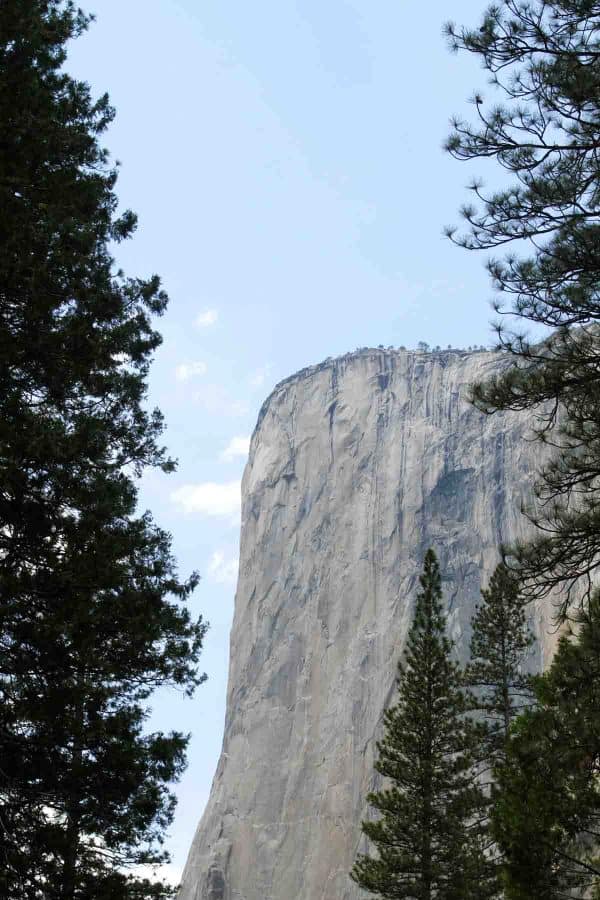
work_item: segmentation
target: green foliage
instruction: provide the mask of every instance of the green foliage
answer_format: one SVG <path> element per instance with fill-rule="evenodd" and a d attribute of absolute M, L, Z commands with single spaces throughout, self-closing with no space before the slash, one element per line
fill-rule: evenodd
<path fill-rule="evenodd" d="M 474 98 L 475 116 L 471 122 L 456 120 L 446 148 L 459 160 L 493 158 L 511 177 L 508 186 L 489 192 L 477 180 L 470 186 L 475 200 L 461 210 L 468 227 L 462 235 L 450 228 L 447 233 L 464 248 L 490 250 L 516 242 L 520 252 L 489 261 L 489 271 L 498 293 L 497 312 L 512 314 L 523 327 L 513 334 L 498 323 L 499 345 L 514 358 L 502 375 L 473 388 L 474 403 L 486 413 L 508 409 L 536 411 L 532 423 L 540 440 L 556 448 L 553 460 L 541 470 L 537 491 L 544 504 L 528 514 L 540 528 L 535 539 L 509 548 L 529 594 L 543 595 L 558 585 L 566 589 L 564 614 L 581 575 L 589 578 L 600 562 L 600 504 L 598 488 L 600 457 L 600 191 L 600 19 L 596 0 L 502 0 L 487 9 L 480 27 L 472 30 L 446 26 L 451 46 L 477 55 L 504 102 L 489 105 L 479 93 Z M 536 344 L 526 336 L 528 323 L 542 327 L 547 337 Z M 587 580 L 586 598 L 591 594 L 591 580 Z"/>
<path fill-rule="evenodd" d="M 133 865 L 164 860 L 161 843 L 175 803 L 167 787 L 183 769 L 187 737 L 146 731 L 147 700 L 155 687 L 170 684 L 190 694 L 203 679 L 196 670 L 205 626 L 192 620 L 185 603 L 198 578 L 180 582 L 170 550 L 170 536 L 155 525 L 149 514 L 136 516 L 137 493 L 133 477 L 150 465 L 170 472 L 174 465 L 157 442 L 163 429 L 160 412 L 145 410 L 146 374 L 160 337 L 152 328 L 151 317 L 162 313 L 168 300 L 157 278 L 128 278 L 116 271 L 108 246 L 133 234 L 136 218 L 128 211 L 117 217 L 116 174 L 98 140 L 114 115 L 106 96 L 93 102 L 88 87 L 64 73 L 65 43 L 85 30 L 89 20 L 68 1 L 24 0 L 0 4 L 0 206 L 0 696 L 0 895 L 10 900 L 138 900 L 168 896 L 169 890 L 126 872 Z"/>
<path fill-rule="evenodd" d="M 517 718 L 511 732 L 505 759 L 497 769 L 497 788 L 493 811 L 493 830 L 506 858 L 506 900 L 553 900 L 565 897 L 582 899 L 590 896 L 590 890 L 600 891 L 600 866 L 597 859 L 600 816 L 600 593 L 594 592 L 588 609 L 576 616 L 576 634 L 562 637 L 552 664 L 547 673 L 534 679 L 536 705 Z"/>
<path fill-rule="evenodd" d="M 489 587 L 481 592 L 483 601 L 476 609 L 476 613 L 472 620 L 471 659 L 465 671 L 465 684 L 474 691 L 474 708 L 482 714 L 486 727 L 484 750 L 489 760 L 502 753 L 508 737 L 511 722 L 523 707 L 531 703 L 531 679 L 523 670 L 527 652 L 535 640 L 527 625 L 523 600 L 516 577 L 501 563 L 496 568 L 490 580 Z"/>
<path fill-rule="evenodd" d="M 492 870 L 484 855 L 487 838 L 478 821 L 484 797 L 472 773 L 478 731 L 466 715 L 467 701 L 461 689 L 461 673 L 456 663 L 451 660 L 451 644 L 446 635 L 441 602 L 441 581 L 439 567 L 433 550 L 426 553 L 414 620 L 409 636 L 403 664 L 399 665 L 398 702 L 384 713 L 385 734 L 377 746 L 379 755 L 374 768 L 388 780 L 388 787 L 368 795 L 368 802 L 380 816 L 376 821 L 363 821 L 363 832 L 377 846 L 378 856 L 360 855 L 350 875 L 362 888 L 381 897 L 457 900 L 471 900 L 496 896 Z"/>

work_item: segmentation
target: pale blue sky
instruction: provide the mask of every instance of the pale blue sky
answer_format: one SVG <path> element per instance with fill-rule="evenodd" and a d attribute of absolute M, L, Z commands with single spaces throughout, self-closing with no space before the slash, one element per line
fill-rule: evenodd
<path fill-rule="evenodd" d="M 305 366 L 361 346 L 434 344 L 461 346 L 490 343 L 490 288 L 481 257 L 456 249 L 442 235 L 443 225 L 455 222 L 471 172 L 441 151 L 451 113 L 467 114 L 466 100 L 486 79 L 475 60 L 449 54 L 440 30 L 446 18 L 475 25 L 485 5 L 477 0 L 452 0 L 451 4 L 380 0 L 97 0 L 81 0 L 98 18 L 89 33 L 72 46 L 68 70 L 90 82 L 96 94 L 108 90 L 118 115 L 104 142 L 123 164 L 117 191 L 123 205 L 136 210 L 141 224 L 134 239 L 119 248 L 118 260 L 130 275 L 161 274 L 172 299 L 168 313 L 158 325 L 165 339 L 151 372 L 151 399 L 166 413 L 168 447 L 180 462 L 176 475 L 146 477 L 142 500 L 162 526 L 171 529 L 182 575 L 196 567 L 203 577 L 193 604 L 211 623 L 202 662 L 210 678 L 191 702 L 172 694 L 156 700 L 154 721 L 161 727 L 192 730 L 188 770 L 178 789 L 180 803 L 168 846 L 180 871 L 208 794 L 221 745 L 239 524 L 238 485 L 245 460 L 245 447 L 261 404 L 276 381 Z"/>

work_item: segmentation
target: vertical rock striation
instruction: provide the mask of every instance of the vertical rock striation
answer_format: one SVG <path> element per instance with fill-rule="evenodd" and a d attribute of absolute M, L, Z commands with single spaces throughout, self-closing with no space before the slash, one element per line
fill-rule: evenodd
<path fill-rule="evenodd" d="M 516 412 L 484 418 L 464 400 L 468 384 L 494 374 L 509 363 L 503 354 L 364 350 L 306 369 L 278 385 L 261 410 L 244 476 L 240 568 L 231 641 L 229 684 L 223 749 L 207 807 L 194 840 L 183 878 L 180 900 L 355 900 L 363 895 L 347 876 L 359 846 L 366 792 L 373 786 L 373 760 L 383 709 L 393 696 L 396 665 L 407 633 L 424 552 L 431 545 L 441 561 L 450 632 L 463 658 L 467 654 L 471 617 L 481 589 L 498 560 L 498 544 L 526 534 L 527 524 L 519 508 L 529 498 L 540 447 L 524 440 L 528 422 Z M 551 651 L 542 611 L 533 615 L 540 638 L 530 665 L 540 667 Z"/>

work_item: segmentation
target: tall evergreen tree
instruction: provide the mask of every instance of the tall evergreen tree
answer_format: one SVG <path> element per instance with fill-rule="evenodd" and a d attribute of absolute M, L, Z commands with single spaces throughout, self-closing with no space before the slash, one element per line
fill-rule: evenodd
<path fill-rule="evenodd" d="M 504 854 L 507 900 L 557 900 L 568 897 L 581 899 L 600 894 L 600 862 L 598 858 L 598 837 L 600 826 L 600 643 L 600 593 L 594 592 L 587 610 L 576 614 L 575 633 L 562 637 L 550 669 L 533 680 L 536 704 L 518 717 L 513 725 L 505 756 L 496 769 L 497 789 L 492 818 L 493 831 Z"/>
<path fill-rule="evenodd" d="M 193 621 L 185 603 L 197 580 L 179 581 L 168 537 L 147 514 L 136 515 L 136 477 L 149 465 L 169 471 L 175 466 L 158 443 L 162 428 L 161 414 L 145 410 L 146 378 L 151 357 L 160 340 L 150 318 L 163 312 L 168 301 L 157 278 L 127 278 L 115 268 L 109 246 L 132 235 L 136 223 L 132 212 L 116 216 L 115 172 L 98 140 L 114 115 L 106 96 L 93 102 L 88 87 L 65 73 L 66 43 L 86 29 L 89 19 L 68 0 L 9 0 L 0 4 L 0 382 L 0 895 L 7 900 L 141 900 L 165 896 L 164 887 L 133 875 L 133 865 L 163 861 L 162 841 L 175 805 L 168 786 L 183 769 L 187 737 L 146 731 L 147 700 L 156 686 L 172 685 L 190 694 L 202 679 L 196 668 L 205 625 Z"/>
<path fill-rule="evenodd" d="M 426 554 L 413 624 L 409 636 L 403 664 L 399 664 L 398 703 L 384 712 L 385 734 L 377 746 L 379 755 L 374 768 L 389 781 L 389 786 L 368 796 L 368 804 L 381 815 L 378 820 L 362 822 L 363 833 L 376 845 L 378 856 L 360 855 L 350 875 L 362 888 L 381 897 L 427 900 L 479 900 L 496 896 L 493 872 L 484 854 L 486 838 L 480 827 L 479 818 L 483 797 L 472 771 L 478 732 L 466 715 L 467 703 L 461 688 L 461 672 L 451 657 L 452 646 L 446 635 L 441 599 L 441 577 L 435 554 L 430 549 Z"/>
<path fill-rule="evenodd" d="M 455 158 L 466 160 L 493 158 L 512 177 L 506 186 L 487 192 L 479 180 L 471 183 L 474 201 L 461 210 L 468 226 L 462 235 L 449 228 L 449 234 L 465 248 L 488 251 L 516 242 L 517 252 L 489 262 L 489 271 L 498 294 L 497 311 L 515 316 L 519 327 L 513 332 L 498 324 L 499 344 L 512 359 L 502 375 L 474 387 L 473 400 L 486 413 L 509 409 L 530 410 L 540 440 L 554 447 L 554 457 L 541 471 L 537 492 L 544 503 L 528 513 L 540 529 L 534 539 L 510 548 L 528 593 L 543 595 L 558 585 L 566 590 L 563 614 L 579 589 L 579 576 L 587 578 L 586 598 L 591 594 L 591 577 L 600 563 L 600 291 L 600 6 L 596 0 L 501 0 L 488 8 L 478 29 L 447 28 L 452 48 L 465 50 L 479 57 L 503 103 L 489 105 L 478 92 L 474 99 L 475 116 L 470 122 L 456 120 L 446 147 Z M 526 335 L 529 322 L 536 326 L 533 339 Z"/>
<path fill-rule="evenodd" d="M 524 601 L 514 574 L 501 562 L 495 569 L 487 589 L 482 590 L 482 602 L 476 609 L 476 613 L 472 620 L 472 637 L 470 647 L 470 661 L 465 670 L 465 684 L 473 691 L 474 707 L 482 714 L 486 726 L 484 748 L 488 759 L 492 760 L 501 752 L 508 741 L 510 724 L 523 708 L 532 702 L 531 677 L 523 670 L 527 652 L 534 642 L 533 635 L 527 626 Z"/>

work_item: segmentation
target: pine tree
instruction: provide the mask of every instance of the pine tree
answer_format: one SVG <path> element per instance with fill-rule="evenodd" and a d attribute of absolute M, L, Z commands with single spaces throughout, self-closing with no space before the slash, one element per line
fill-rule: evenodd
<path fill-rule="evenodd" d="M 389 781 L 389 786 L 368 796 L 368 804 L 381 815 L 378 820 L 362 822 L 363 833 L 376 845 L 378 856 L 360 855 L 350 875 L 365 890 L 386 898 L 419 898 L 423 900 L 482 900 L 496 895 L 492 872 L 484 853 L 486 837 L 479 827 L 479 814 L 483 798 L 472 771 L 478 732 L 466 715 L 467 703 L 461 688 L 461 673 L 456 663 L 451 660 L 451 644 L 446 635 L 441 599 L 441 577 L 435 554 L 430 550 L 426 554 L 414 618 L 403 663 L 399 665 L 398 703 L 384 712 L 385 733 L 378 745 L 377 771 Z"/>
<path fill-rule="evenodd" d="M 492 818 L 493 831 L 503 852 L 505 863 L 507 900 L 558 900 L 565 897 L 582 899 L 589 897 L 591 890 L 600 893 L 600 862 L 598 858 L 598 836 L 600 825 L 600 785 L 598 779 L 600 758 L 600 593 L 594 592 L 588 609 L 576 614 L 575 632 L 562 637 L 549 671 L 533 679 L 536 705 L 522 713 L 514 722 L 504 758 L 496 768 L 497 789 Z"/>
<path fill-rule="evenodd" d="M 167 895 L 166 888 L 132 874 L 131 866 L 165 860 L 161 845 L 175 805 L 168 786 L 184 768 L 186 736 L 147 732 L 148 699 L 156 686 L 172 685 L 189 694 L 203 680 L 196 670 L 205 626 L 192 620 L 185 601 L 197 582 L 196 575 L 180 582 L 170 548 L 170 536 L 155 525 L 149 513 L 138 515 L 135 477 L 149 465 L 171 472 L 174 465 L 159 444 L 163 417 L 145 409 L 146 374 L 160 337 L 150 319 L 164 311 L 167 301 L 158 278 L 127 278 L 114 267 L 110 245 L 131 236 L 136 224 L 132 212 L 117 217 L 116 174 L 98 140 L 114 115 L 106 96 L 93 102 L 88 87 L 65 73 L 66 43 L 86 29 L 89 20 L 71 3 L 60 0 L 9 0 L 0 5 L 0 360 L 0 895 L 7 900 L 146 900 Z"/>
<path fill-rule="evenodd" d="M 465 671 L 465 683 L 474 693 L 474 708 L 482 714 L 486 727 L 485 754 L 490 761 L 502 752 L 508 739 L 511 722 L 531 701 L 531 679 L 523 670 L 527 652 L 534 642 L 534 638 L 526 623 L 525 605 L 517 579 L 501 562 L 496 568 L 490 580 L 489 587 L 481 592 L 483 602 L 477 606 L 472 622 L 472 635 L 470 649 L 470 661 Z"/>
<path fill-rule="evenodd" d="M 471 122 L 456 120 L 446 149 L 461 160 L 492 158 L 512 177 L 507 185 L 488 192 L 478 180 L 471 184 L 474 201 L 462 210 L 468 229 L 461 235 L 448 228 L 449 235 L 466 249 L 489 251 L 515 243 L 517 249 L 504 259 L 491 258 L 488 267 L 498 295 L 497 312 L 515 316 L 519 329 L 513 332 L 498 324 L 499 345 L 512 362 L 499 377 L 474 387 L 473 402 L 486 413 L 510 409 L 532 411 L 531 422 L 540 440 L 554 447 L 554 457 L 541 471 L 537 491 L 544 503 L 527 513 L 540 528 L 533 540 L 510 547 L 511 568 L 514 561 L 528 595 L 544 595 L 557 586 L 566 590 L 563 615 L 580 590 L 578 578 L 586 578 L 585 597 L 591 595 L 591 575 L 600 564 L 600 498 L 598 476 L 600 461 L 600 191 L 600 10 L 597 0 L 501 0 L 488 8 L 478 29 L 446 28 L 452 47 L 473 53 L 480 59 L 503 103 L 488 104 L 478 92 L 474 98 L 475 117 Z M 526 334 L 529 322 L 537 327 L 532 339 Z"/>

